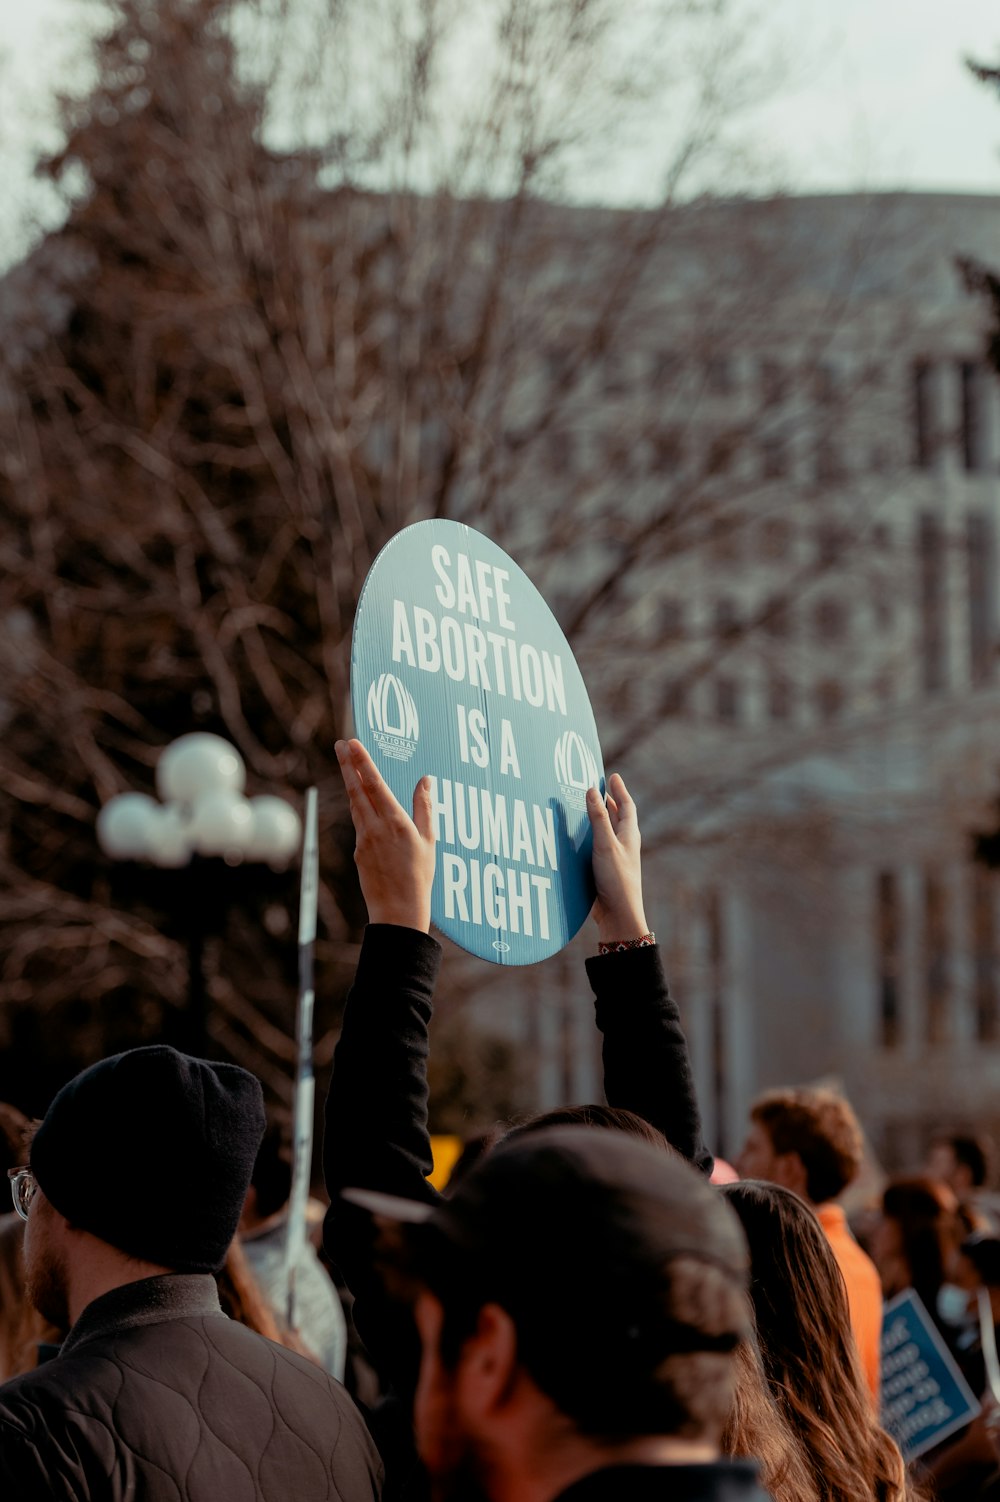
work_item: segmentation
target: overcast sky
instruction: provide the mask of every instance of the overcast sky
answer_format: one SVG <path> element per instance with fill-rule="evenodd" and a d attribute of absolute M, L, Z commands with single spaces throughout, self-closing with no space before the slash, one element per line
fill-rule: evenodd
<path fill-rule="evenodd" d="M 1000 59 L 1000 0 L 836 0 L 769 0 L 765 11 L 792 63 L 789 82 L 775 99 L 749 116 L 747 126 L 765 152 L 772 149 L 783 165 L 782 180 L 795 191 L 895 188 L 1000 193 L 1000 98 L 970 78 L 961 61 L 968 54 L 986 60 Z M 15 201 L 23 198 L 33 144 L 45 138 L 53 90 L 66 78 L 84 37 L 92 0 L 0 0 L 0 46 L 8 58 L 0 83 L 0 140 L 4 186 Z M 8 259 L 16 246 L 2 238 L 8 215 L 0 217 L 0 260 Z"/>

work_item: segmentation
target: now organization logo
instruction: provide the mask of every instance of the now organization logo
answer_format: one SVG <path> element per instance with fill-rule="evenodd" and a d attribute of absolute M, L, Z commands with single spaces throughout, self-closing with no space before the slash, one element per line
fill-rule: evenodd
<path fill-rule="evenodd" d="M 413 696 L 399 679 L 391 673 L 383 673 L 370 685 L 367 697 L 367 717 L 376 745 L 385 756 L 404 762 L 409 761 L 415 753 L 419 737 L 419 718 Z"/>
<path fill-rule="evenodd" d="M 575 809 L 582 810 L 586 808 L 586 795 L 588 788 L 599 784 L 599 774 L 596 760 L 587 744 L 576 731 L 568 730 L 563 733 L 556 742 L 554 757 L 554 767 L 561 794 L 567 804 Z"/>

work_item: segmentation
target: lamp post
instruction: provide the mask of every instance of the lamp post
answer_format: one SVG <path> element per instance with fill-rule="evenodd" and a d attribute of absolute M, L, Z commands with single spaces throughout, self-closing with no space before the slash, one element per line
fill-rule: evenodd
<path fill-rule="evenodd" d="M 215 734 L 196 732 L 182 736 L 162 750 L 156 769 L 156 786 L 160 801 L 142 793 L 125 793 L 108 800 L 97 817 L 97 839 L 103 851 L 114 860 L 140 862 L 157 868 L 181 871 L 189 899 L 188 944 L 189 969 L 188 1040 L 193 1052 L 204 1051 L 207 1015 L 203 957 L 207 910 L 219 884 L 212 864 L 219 858 L 232 868 L 247 862 L 265 862 L 278 869 L 287 864 L 301 846 L 301 822 L 295 809 L 283 799 L 268 795 L 245 798 L 246 770 L 237 748 Z"/>

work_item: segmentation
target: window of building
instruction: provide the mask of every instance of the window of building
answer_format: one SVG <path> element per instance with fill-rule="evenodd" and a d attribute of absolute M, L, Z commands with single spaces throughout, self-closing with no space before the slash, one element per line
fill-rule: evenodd
<path fill-rule="evenodd" d="M 573 356 L 570 350 L 564 347 L 553 345 L 547 351 L 545 357 L 546 368 L 550 380 L 555 384 L 560 386 L 568 382 L 571 377 L 574 363 Z"/>
<path fill-rule="evenodd" d="M 773 480 L 787 477 L 789 473 L 789 457 L 787 444 L 783 436 L 778 434 L 768 434 L 762 439 L 760 448 L 761 464 L 761 477 L 765 480 Z"/>
<path fill-rule="evenodd" d="M 788 638 L 790 628 L 790 616 L 788 600 L 783 596 L 776 595 L 771 597 L 765 602 L 760 618 L 763 629 L 772 637 L 778 639 Z"/>
<path fill-rule="evenodd" d="M 847 633 L 847 610 L 843 602 L 839 599 L 827 597 L 818 601 L 814 610 L 815 633 L 818 639 L 825 644 L 835 644 L 843 641 Z"/>
<path fill-rule="evenodd" d="M 707 475 L 712 476 L 729 475 L 732 470 L 739 442 L 738 436 L 733 431 L 722 431 L 714 434 L 708 440 L 705 456 L 705 467 Z"/>
<path fill-rule="evenodd" d="M 984 371 L 978 363 L 964 361 L 959 363 L 959 373 L 961 408 L 961 439 L 963 464 L 966 471 L 978 473 L 986 470 L 985 436 L 985 406 Z"/>
<path fill-rule="evenodd" d="M 680 356 L 672 351 L 656 351 L 652 358 L 650 374 L 652 383 L 657 390 L 675 384 L 680 377 L 683 367 L 683 363 Z"/>
<path fill-rule="evenodd" d="M 716 635 L 723 639 L 735 637 L 738 633 L 740 625 L 740 614 L 736 603 L 730 598 L 721 598 L 716 602 L 714 610 L 714 630 Z"/>
<path fill-rule="evenodd" d="M 675 717 L 684 715 L 687 711 L 689 702 L 688 688 L 683 679 L 677 679 L 665 684 L 660 701 L 660 712 L 665 717 Z"/>
<path fill-rule="evenodd" d="M 738 682 L 730 677 L 721 677 L 714 680 L 716 719 L 728 723 L 737 723 L 740 718 L 740 687 Z"/>
<path fill-rule="evenodd" d="M 833 565 L 840 561 L 848 546 L 848 533 L 846 527 L 840 522 L 831 521 L 822 524 L 817 528 L 816 535 L 817 558 L 821 565 Z"/>
<path fill-rule="evenodd" d="M 878 874 L 876 888 L 876 927 L 877 977 L 879 1008 L 879 1041 L 883 1047 L 894 1047 L 900 1040 L 899 971 L 900 927 L 900 913 L 897 881 L 894 872 L 886 871 Z"/>
<path fill-rule="evenodd" d="M 785 677 L 774 677 L 768 682 L 767 697 L 769 718 L 773 721 L 782 722 L 790 719 L 792 715 L 793 699 L 792 685 Z"/>
<path fill-rule="evenodd" d="M 626 436 L 617 436 L 608 443 L 606 450 L 606 461 L 613 479 L 624 479 L 633 478 L 638 472 L 640 465 L 638 445 Z"/>
<path fill-rule="evenodd" d="M 838 372 L 835 366 L 829 362 L 820 362 L 815 369 L 813 384 L 815 401 L 822 405 L 829 405 L 836 401 L 839 388 Z"/>
<path fill-rule="evenodd" d="M 927 870 L 924 875 L 924 932 L 923 936 L 925 991 L 925 1035 L 927 1043 L 936 1044 L 944 1041 L 949 1010 L 949 942 L 945 888 L 941 878 L 935 871 Z"/>
<path fill-rule="evenodd" d="M 731 511 L 727 513 L 717 512 L 710 520 L 709 535 L 712 558 L 720 562 L 738 562 L 743 551 L 742 547 L 745 529 L 743 519 L 738 515 Z"/>
<path fill-rule="evenodd" d="M 825 434 L 817 440 L 815 451 L 815 480 L 820 485 L 837 483 L 843 479 L 845 474 L 845 466 L 843 456 L 833 435 Z"/>
<path fill-rule="evenodd" d="M 660 641 L 675 641 L 682 638 L 685 634 L 684 611 L 683 603 L 674 597 L 667 597 L 660 600 L 657 613 L 657 636 Z"/>
<path fill-rule="evenodd" d="M 934 452 L 932 387 L 932 373 L 930 364 L 925 361 L 917 361 L 912 368 L 912 391 L 914 446 L 914 461 L 917 468 L 928 469 L 933 466 Z"/>
<path fill-rule="evenodd" d="M 731 356 L 715 355 L 705 361 L 705 383 L 708 393 L 715 396 L 731 396 L 736 388 L 736 380 L 735 363 Z"/>
<path fill-rule="evenodd" d="M 891 547 L 892 536 L 890 527 L 884 523 L 876 523 L 871 530 L 871 540 L 873 548 L 882 551 L 886 551 Z"/>
<path fill-rule="evenodd" d="M 679 427 L 665 427 L 654 434 L 652 438 L 653 466 L 657 472 L 673 473 L 681 466 L 684 456 L 684 435 Z"/>
<path fill-rule="evenodd" d="M 947 652 L 944 563 L 944 540 L 940 520 L 931 513 L 924 513 L 920 518 L 918 532 L 918 550 L 920 585 L 922 681 L 925 692 L 932 693 L 947 687 Z"/>
<path fill-rule="evenodd" d="M 842 685 L 834 680 L 823 680 L 816 686 L 815 697 L 817 712 L 822 721 L 827 722 L 835 720 L 840 714 L 844 705 L 844 690 Z"/>
<path fill-rule="evenodd" d="M 772 517 L 762 522 L 759 529 L 760 551 L 762 558 L 769 560 L 785 560 L 791 551 L 793 533 L 790 522 L 784 518 Z"/>
<path fill-rule="evenodd" d="M 549 467 L 560 474 L 567 474 L 572 470 L 573 448 L 570 434 L 561 429 L 553 429 L 547 436 L 546 443 Z"/>
<path fill-rule="evenodd" d="M 972 923 L 975 1023 L 977 1040 L 985 1042 L 995 1042 L 998 1036 L 998 1001 L 996 899 L 996 873 L 976 863 L 972 868 Z"/>
<path fill-rule="evenodd" d="M 789 380 L 787 368 L 774 359 L 764 359 L 760 366 L 760 382 L 761 398 L 764 405 L 771 406 L 779 404 L 785 400 L 788 394 Z"/>
<path fill-rule="evenodd" d="M 978 685 L 991 681 L 996 648 L 995 555 L 995 534 L 992 519 L 986 512 L 969 513 L 967 520 L 966 541 L 968 580 L 968 593 L 970 670 L 972 682 Z"/>
<path fill-rule="evenodd" d="M 625 675 L 616 682 L 609 696 L 610 707 L 613 714 L 617 716 L 629 715 L 635 707 L 635 681 L 631 678 Z"/>
<path fill-rule="evenodd" d="M 625 363 L 621 355 L 615 351 L 607 351 L 604 356 L 602 367 L 603 389 L 606 396 L 619 396 L 627 394 L 628 386 Z"/>

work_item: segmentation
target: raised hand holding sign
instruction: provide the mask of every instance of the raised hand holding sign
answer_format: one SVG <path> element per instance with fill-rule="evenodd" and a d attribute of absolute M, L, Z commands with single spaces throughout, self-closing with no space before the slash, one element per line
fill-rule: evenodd
<path fill-rule="evenodd" d="M 606 943 L 639 939 L 648 933 L 643 903 L 641 873 L 641 840 L 636 808 L 620 775 L 614 772 L 609 780 L 606 806 L 595 788 L 588 793 L 588 810 L 594 833 L 593 852 L 593 869 L 597 893 L 592 913 L 602 941 Z"/>
<path fill-rule="evenodd" d="M 355 861 L 370 923 L 387 923 L 428 932 L 431 919 L 431 896 L 435 867 L 435 845 L 430 796 L 430 778 L 420 778 L 413 795 L 413 819 L 407 815 L 379 773 L 367 751 L 358 740 L 338 741 L 335 748 L 348 796 L 356 835 Z"/>

